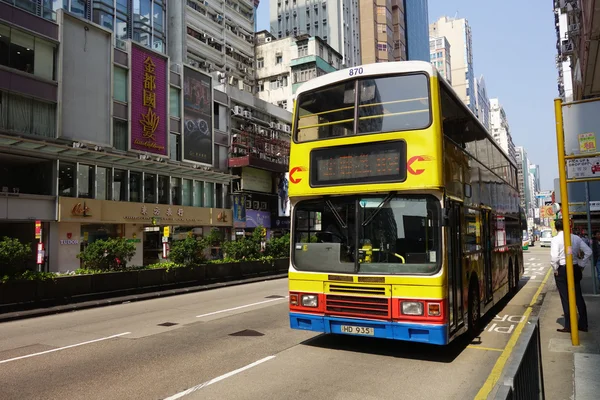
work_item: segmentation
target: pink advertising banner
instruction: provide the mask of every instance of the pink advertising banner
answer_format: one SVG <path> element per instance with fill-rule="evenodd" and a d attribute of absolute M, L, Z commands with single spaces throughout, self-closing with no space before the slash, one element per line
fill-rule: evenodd
<path fill-rule="evenodd" d="M 168 121 L 167 110 L 167 93 L 168 88 L 167 75 L 167 60 L 151 52 L 133 45 L 132 50 L 131 79 L 131 150 L 153 153 L 159 155 L 167 155 L 167 125 Z"/>

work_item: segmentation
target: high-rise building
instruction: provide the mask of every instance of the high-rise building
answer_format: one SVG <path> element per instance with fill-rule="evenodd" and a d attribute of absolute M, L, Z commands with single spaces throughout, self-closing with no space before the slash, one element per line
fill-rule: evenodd
<path fill-rule="evenodd" d="M 529 169 L 530 163 L 525 149 L 520 146 L 516 148 L 516 154 L 518 174 L 518 180 L 521 204 L 528 218 L 532 218 L 534 214 L 534 209 L 536 204 L 535 199 L 535 194 L 533 186 L 534 178 Z"/>
<path fill-rule="evenodd" d="M 569 5 L 564 2 L 555 2 L 559 5 L 564 5 L 563 9 L 559 7 L 555 8 L 555 26 L 557 38 L 557 49 L 558 53 L 556 57 L 556 65 L 558 73 L 558 89 L 559 97 L 568 102 L 573 100 L 573 90 L 571 64 L 571 55 L 573 54 L 575 44 L 573 40 L 569 35 L 569 20 L 568 15 L 573 13 L 573 2 Z"/>
<path fill-rule="evenodd" d="M 342 56 L 330 46 L 318 37 L 312 37 L 308 35 L 276 39 L 267 30 L 256 33 L 257 91 L 258 97 L 267 102 L 274 104 L 291 112 L 293 104 L 293 96 L 300 85 L 311 79 L 340 69 L 342 65 Z"/>
<path fill-rule="evenodd" d="M 446 38 L 442 36 L 443 37 L 431 37 L 429 42 L 430 46 L 430 61 L 433 66 L 437 68 L 438 72 L 452 85 L 451 62 L 450 44 Z"/>
<path fill-rule="evenodd" d="M 170 26 L 168 52 L 172 62 L 176 64 L 188 64 L 212 75 L 217 82 L 229 85 L 253 94 L 255 84 L 254 45 L 254 8 L 251 2 L 243 0 L 229 0 L 225 2 L 211 2 L 199 0 L 171 1 L 167 10 Z"/>
<path fill-rule="evenodd" d="M 517 156 L 514 143 L 513 141 L 505 111 L 497 98 L 492 98 L 490 101 L 490 132 L 495 140 L 514 163 L 517 164 Z"/>
<path fill-rule="evenodd" d="M 305 34 L 319 37 L 343 56 L 345 66 L 354 66 L 361 63 L 361 48 L 359 20 L 359 0 L 343 0 L 323 1 L 301 0 L 270 0 L 270 21 L 271 33 L 278 39 L 291 36 L 293 37 Z M 391 26 L 391 6 L 390 8 L 390 24 Z"/>
<path fill-rule="evenodd" d="M 475 78 L 473 71 L 472 36 L 470 26 L 465 18 L 457 18 L 441 17 L 438 21 L 434 22 L 429 25 L 429 33 L 430 37 L 436 37 L 445 36 L 450 44 L 452 79 L 452 86 L 459 96 L 459 97 L 471 110 L 475 115 L 477 111 L 476 106 Z"/>
<path fill-rule="evenodd" d="M 406 57 L 407 60 L 412 60 L 429 61 L 429 35 L 428 28 L 429 24 L 428 13 L 428 0 L 404 0 L 405 23 Z M 394 31 L 396 37 L 399 32 Z"/>
<path fill-rule="evenodd" d="M 382 62 L 394 61 L 394 34 L 392 14 L 392 0 L 389 0 L 378 3 L 373 0 L 359 1 L 360 9 L 360 25 L 361 64 L 366 64 Z M 405 60 L 406 55 L 404 53 L 400 58 Z"/>
<path fill-rule="evenodd" d="M 533 191 L 535 193 L 537 193 L 541 191 L 540 177 L 540 172 L 539 165 L 535 164 L 531 164 L 529 169 L 531 174 L 533 175 L 533 184 L 534 182 Z"/>
<path fill-rule="evenodd" d="M 485 81 L 483 75 L 482 75 L 474 80 L 476 88 L 476 115 L 485 128 L 489 131 L 490 129 L 490 124 L 489 120 L 490 112 L 490 102 L 488 97 L 487 92 Z"/>

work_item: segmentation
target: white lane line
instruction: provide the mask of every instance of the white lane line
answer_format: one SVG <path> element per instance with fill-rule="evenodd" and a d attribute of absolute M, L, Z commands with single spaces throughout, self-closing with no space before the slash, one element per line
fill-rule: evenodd
<path fill-rule="evenodd" d="M 199 390 L 203 388 L 218 382 L 261 364 L 276 357 L 274 356 L 269 356 L 262 359 L 230 372 L 193 387 L 169 397 L 163 400 L 175 400 L 190 394 Z"/>
<path fill-rule="evenodd" d="M 0 364 L 6 363 L 22 359 L 33 357 L 50 353 L 63 350 L 80 346 L 110 339 L 126 335 L 131 334 L 131 332 L 125 332 L 118 334 L 109 336 L 84 342 L 66 346 L 45 351 L 31 354 L 17 357 L 0 361 Z"/>
<path fill-rule="evenodd" d="M 200 315 L 199 315 L 195 317 L 200 318 L 213 315 L 227 312 L 245 308 L 253 306 L 267 303 L 271 302 L 284 300 L 288 298 L 290 296 L 286 296 L 283 298 L 271 299 L 263 301 L 245 305 L 232 308 L 213 312 Z"/>

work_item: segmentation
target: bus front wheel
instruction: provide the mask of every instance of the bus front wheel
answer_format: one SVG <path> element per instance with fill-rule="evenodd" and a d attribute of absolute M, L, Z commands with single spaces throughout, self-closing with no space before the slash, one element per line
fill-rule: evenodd
<path fill-rule="evenodd" d="M 475 277 L 471 282 L 469 289 L 468 308 L 468 322 L 469 336 L 472 338 L 476 337 L 479 333 L 480 317 L 480 305 L 478 285 Z"/>

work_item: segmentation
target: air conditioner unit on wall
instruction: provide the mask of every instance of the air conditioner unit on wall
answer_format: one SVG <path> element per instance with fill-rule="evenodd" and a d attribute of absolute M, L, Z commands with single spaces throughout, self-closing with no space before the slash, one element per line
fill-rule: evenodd
<path fill-rule="evenodd" d="M 266 37 L 265 40 L 266 43 L 268 43 L 272 41 L 272 38 L 270 37 Z"/>
<path fill-rule="evenodd" d="M 234 109 L 233 110 L 235 115 L 241 115 L 242 113 L 242 107 L 238 106 L 234 106 Z"/>

